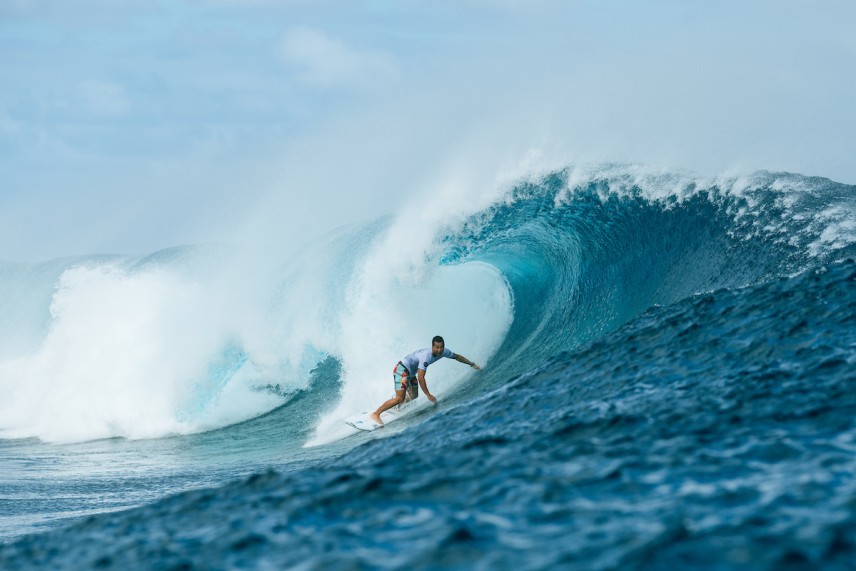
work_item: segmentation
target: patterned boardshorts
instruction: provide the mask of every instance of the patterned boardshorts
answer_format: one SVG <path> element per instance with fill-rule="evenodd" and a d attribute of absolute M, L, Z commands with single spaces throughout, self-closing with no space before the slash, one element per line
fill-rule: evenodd
<path fill-rule="evenodd" d="M 405 399 L 408 401 L 417 398 L 418 394 L 418 382 L 416 376 L 411 376 L 407 368 L 400 362 L 399 362 L 393 370 L 394 382 L 394 390 L 406 390 Z"/>

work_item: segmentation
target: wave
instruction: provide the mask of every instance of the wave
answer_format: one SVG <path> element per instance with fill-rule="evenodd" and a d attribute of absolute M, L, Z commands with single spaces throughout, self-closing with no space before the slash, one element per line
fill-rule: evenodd
<path fill-rule="evenodd" d="M 0 566 L 11 569 L 76 569 L 86 565 L 136 569 L 156 558 L 171 567 L 334 568 L 386 564 L 394 568 L 488 567 L 492 569 L 551 568 L 567 563 L 582 568 L 704 568 L 775 569 L 796 567 L 850 569 L 856 551 L 853 474 L 856 467 L 855 391 L 856 333 L 854 322 L 856 264 L 851 260 L 747 288 L 696 295 L 666 307 L 654 308 L 613 332 L 561 355 L 463 406 L 444 407 L 418 428 L 387 438 L 367 437 L 346 453 L 284 469 L 269 462 L 242 476 L 123 511 L 79 518 L 65 527 L 0 546 Z M 73 491 L 116 497 L 125 479 L 93 482 L 88 473 Z M 32 496 L 32 481 L 24 478 L 10 489 Z M 163 470 L 158 470 L 148 486 L 164 488 Z"/>
<path fill-rule="evenodd" d="M 566 169 L 514 188 L 502 202 L 469 218 L 460 230 L 444 236 L 441 263 L 456 264 L 477 261 L 494 265 L 510 284 L 515 306 L 514 320 L 492 367 L 497 372 L 488 378 L 500 381 L 535 367 L 557 353 L 571 349 L 612 330 L 651 307 L 671 304 L 697 293 L 759 284 L 781 275 L 792 275 L 810 267 L 853 257 L 856 240 L 856 187 L 837 184 L 825 179 L 788 174 L 760 172 L 750 177 L 707 180 L 680 174 L 658 173 L 636 168 L 612 166 L 593 171 Z"/>
<path fill-rule="evenodd" d="M 316 389 L 310 372 L 330 357 L 337 362 L 335 401 L 317 405 L 308 417 L 314 429 L 308 443 L 319 444 L 342 437 L 341 417 L 376 405 L 390 394 L 389 371 L 397 359 L 441 333 L 450 348 L 488 366 L 478 375 L 443 361 L 432 367 L 431 387 L 443 399 L 465 399 L 500 385 L 554 356 L 605 334 L 653 306 L 668 305 L 700 292 L 748 286 L 854 256 L 856 240 L 856 187 L 796 174 L 759 172 L 750 176 L 710 179 L 625 165 L 560 169 L 515 183 L 487 207 L 462 215 L 444 215 L 444 205 L 387 216 L 316 239 L 290 260 L 274 263 L 260 250 L 217 247 L 176 248 L 144 257 L 82 257 L 34 265 L 0 264 L 2 332 L 0 349 L 0 437 L 37 437 L 52 443 L 113 437 L 148 438 L 204 431 L 229 426 L 279 408 L 276 420 L 304 439 L 307 415 L 296 395 Z"/>

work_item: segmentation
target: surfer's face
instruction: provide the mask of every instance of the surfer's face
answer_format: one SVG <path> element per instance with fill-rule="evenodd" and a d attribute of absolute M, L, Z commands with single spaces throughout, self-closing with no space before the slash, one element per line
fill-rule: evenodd
<path fill-rule="evenodd" d="M 436 357 L 440 355 L 444 350 L 444 344 L 442 343 L 433 343 L 432 346 L 432 355 Z"/>

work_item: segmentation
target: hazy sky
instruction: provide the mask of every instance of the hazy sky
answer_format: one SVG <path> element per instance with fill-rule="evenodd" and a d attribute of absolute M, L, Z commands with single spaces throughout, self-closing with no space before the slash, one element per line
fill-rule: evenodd
<path fill-rule="evenodd" d="M 620 161 L 696 171 L 704 175 L 784 169 L 856 184 L 856 3 L 851 0 L 689 1 L 337 0 L 196 0 L 192 1 L 0 0 L 0 259 L 34 261 L 71 254 L 142 253 L 184 243 L 265 239 L 265 229 L 280 225 L 293 231 L 276 235 L 296 240 L 344 223 L 392 211 L 452 171 L 490 172 L 537 149 L 565 161 Z"/>

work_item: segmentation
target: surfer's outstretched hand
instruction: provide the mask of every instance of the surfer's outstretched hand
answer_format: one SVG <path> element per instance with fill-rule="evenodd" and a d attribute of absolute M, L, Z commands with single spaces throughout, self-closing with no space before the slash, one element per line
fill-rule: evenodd
<path fill-rule="evenodd" d="M 426 393 L 426 398 L 428 398 L 432 403 L 437 404 L 437 399 L 431 394 Z"/>

